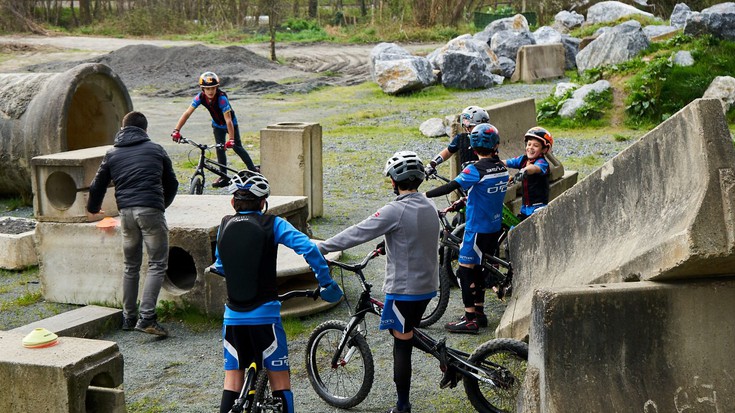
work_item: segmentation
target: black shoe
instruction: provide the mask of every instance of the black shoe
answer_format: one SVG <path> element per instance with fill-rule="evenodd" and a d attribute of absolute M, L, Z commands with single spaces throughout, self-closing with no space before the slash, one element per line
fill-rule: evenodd
<path fill-rule="evenodd" d="M 411 411 L 411 406 L 409 403 L 409 405 L 405 410 L 401 410 L 396 407 L 393 407 L 386 412 L 387 413 L 410 413 Z"/>
<path fill-rule="evenodd" d="M 456 387 L 459 380 L 459 375 L 454 368 L 449 367 L 444 373 L 441 379 L 440 384 L 440 389 L 452 388 Z"/>
<path fill-rule="evenodd" d="M 230 181 L 229 179 L 225 179 L 221 177 L 220 177 L 212 183 L 212 186 L 216 188 L 220 188 L 225 187 L 229 185 Z"/>
<path fill-rule="evenodd" d="M 478 323 L 474 320 L 467 320 L 466 319 L 456 322 L 447 323 L 444 328 L 451 333 L 458 333 L 479 334 L 479 328 Z"/>
<path fill-rule="evenodd" d="M 130 331 L 134 330 L 137 322 L 137 317 L 124 317 L 123 320 L 121 329 L 125 331 Z"/>
<path fill-rule="evenodd" d="M 486 315 L 480 313 L 476 313 L 476 317 L 475 321 L 477 322 L 478 327 L 483 328 L 487 327 L 488 325 L 488 319 Z M 464 321 L 467 317 L 463 315 L 460 319 L 460 321 Z"/>
<path fill-rule="evenodd" d="M 157 323 L 156 319 L 146 319 L 140 318 L 135 326 L 135 330 L 151 334 L 166 337 L 168 333 L 161 325 Z"/>

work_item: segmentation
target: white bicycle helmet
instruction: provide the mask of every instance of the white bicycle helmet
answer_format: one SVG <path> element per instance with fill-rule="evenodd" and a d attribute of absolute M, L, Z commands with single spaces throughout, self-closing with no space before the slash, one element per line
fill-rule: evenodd
<path fill-rule="evenodd" d="M 239 172 L 230 179 L 230 183 L 228 187 L 228 192 L 236 197 L 236 198 L 244 200 L 254 200 L 266 198 L 270 195 L 270 186 L 268 180 L 261 174 L 247 170 L 244 170 Z"/>
<path fill-rule="evenodd" d="M 460 117 L 462 126 L 469 129 L 482 123 L 489 123 L 489 116 L 486 110 L 482 108 L 475 106 L 469 106 L 463 110 Z"/>
<path fill-rule="evenodd" d="M 424 166 L 416 153 L 412 151 L 400 151 L 395 153 L 392 157 L 387 160 L 384 170 L 384 175 L 391 177 L 394 181 L 399 182 L 406 180 L 423 180 L 425 176 Z"/>

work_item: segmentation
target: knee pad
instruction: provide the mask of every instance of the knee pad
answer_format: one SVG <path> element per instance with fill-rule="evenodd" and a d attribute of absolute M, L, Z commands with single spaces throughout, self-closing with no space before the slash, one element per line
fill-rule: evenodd
<path fill-rule="evenodd" d="M 294 413 L 294 404 L 293 393 L 289 388 L 285 390 L 277 390 L 272 392 L 273 398 L 280 398 L 283 404 L 283 407 L 282 411 L 285 413 Z"/>
<path fill-rule="evenodd" d="M 466 267 L 460 266 L 457 271 L 457 276 L 460 282 L 462 301 L 465 308 L 470 307 L 474 307 L 477 283 L 474 278 L 474 269 Z M 474 285 L 474 287 L 470 286 Z"/>
<path fill-rule="evenodd" d="M 473 277 L 474 287 L 472 287 L 472 290 L 474 298 L 474 303 L 484 303 L 485 287 L 485 269 L 481 266 L 477 266 L 472 269 L 473 271 Z"/>

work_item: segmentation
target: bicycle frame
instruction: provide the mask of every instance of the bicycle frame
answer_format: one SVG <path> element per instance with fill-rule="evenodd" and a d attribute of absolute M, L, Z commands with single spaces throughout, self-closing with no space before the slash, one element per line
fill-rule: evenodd
<path fill-rule="evenodd" d="M 211 149 L 224 149 L 226 145 L 222 144 L 208 145 L 198 143 L 190 139 L 182 137 L 180 142 L 189 144 L 197 148 L 200 152 L 195 170 L 190 179 L 191 186 L 190 191 L 191 194 L 202 194 L 205 181 L 205 175 L 204 171 L 207 170 L 213 173 L 223 179 L 229 180 L 229 175 L 221 171 L 224 169 L 235 175 L 238 171 L 220 163 L 212 160 L 206 156 L 206 152 Z"/>

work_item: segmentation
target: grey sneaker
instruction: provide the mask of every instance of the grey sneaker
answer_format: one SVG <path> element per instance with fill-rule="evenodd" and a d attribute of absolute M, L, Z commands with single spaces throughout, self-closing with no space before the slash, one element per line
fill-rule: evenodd
<path fill-rule="evenodd" d="M 138 320 L 137 317 L 124 317 L 122 323 L 122 325 L 121 329 L 125 331 L 131 331 L 135 329 L 136 324 Z"/>
<path fill-rule="evenodd" d="M 146 319 L 140 318 L 135 326 L 135 330 L 151 334 L 166 337 L 164 336 L 168 336 L 168 332 L 161 325 L 157 323 L 156 319 Z"/>

